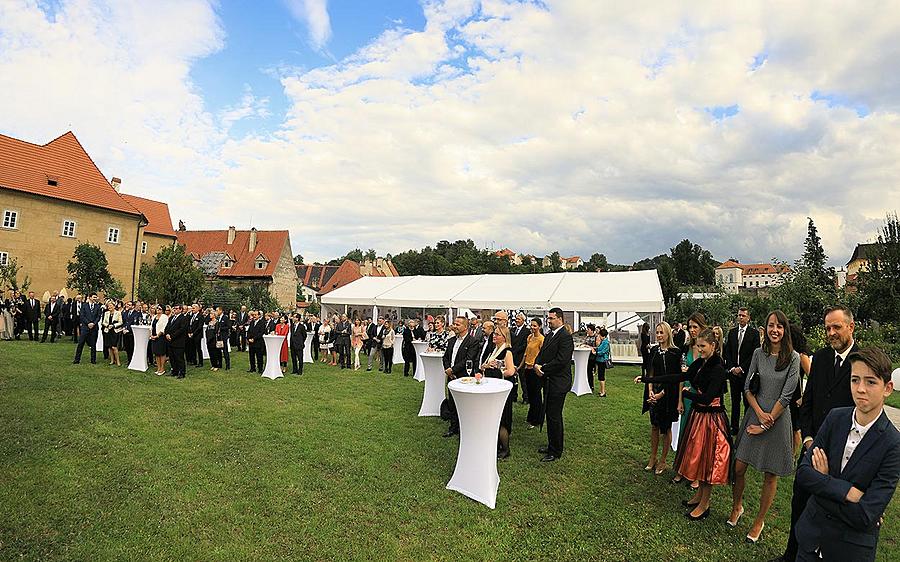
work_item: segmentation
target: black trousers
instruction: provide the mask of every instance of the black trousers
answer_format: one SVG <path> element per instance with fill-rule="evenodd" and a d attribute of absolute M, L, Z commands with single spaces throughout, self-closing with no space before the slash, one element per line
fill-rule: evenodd
<path fill-rule="evenodd" d="M 99 328 L 95 325 L 93 329 L 89 329 L 85 326 L 81 326 L 80 335 L 78 341 L 78 345 L 76 349 L 76 353 L 74 358 L 74 362 L 80 362 L 84 345 L 87 343 L 90 349 L 91 363 L 96 363 L 96 348 L 97 336 Z"/>
<path fill-rule="evenodd" d="M 292 363 L 292 374 L 303 374 L 303 357 L 304 347 L 291 347 L 290 352 Z"/>
<path fill-rule="evenodd" d="M 255 370 L 261 374 L 264 370 L 264 356 L 265 350 L 263 346 L 259 345 L 251 344 L 249 348 L 250 366 L 251 371 Z"/>
<path fill-rule="evenodd" d="M 228 347 L 228 341 L 225 342 L 225 347 L 219 350 L 221 353 L 222 358 L 224 358 L 224 364 L 226 370 L 230 370 L 231 367 L 230 362 L 230 353 Z M 220 369 L 222 365 L 222 361 L 220 358 L 219 364 Z"/>
<path fill-rule="evenodd" d="M 791 521 L 789 533 L 789 538 L 784 557 L 785 560 L 795 561 L 798 551 L 798 543 L 795 534 L 795 527 L 806 506 L 810 496 L 809 492 L 797 483 L 796 478 L 793 485 L 791 505 Z M 805 447 L 801 446 L 801 452 L 797 461 L 797 467 L 799 468 L 800 463 L 806 451 Z"/>
<path fill-rule="evenodd" d="M 595 360 L 595 355 L 591 354 L 588 361 L 587 368 L 587 375 L 590 388 L 592 392 L 594 389 L 594 373 L 598 366 L 597 362 Z"/>
<path fill-rule="evenodd" d="M 186 375 L 185 352 L 185 348 L 181 347 L 169 347 L 168 352 L 169 360 L 172 366 L 172 375 L 177 377 L 182 378 Z"/>
<path fill-rule="evenodd" d="M 350 344 L 349 339 L 344 340 L 343 336 L 339 341 L 339 363 L 341 368 L 345 368 L 349 369 L 352 368 L 352 358 Z"/>
<path fill-rule="evenodd" d="M 525 368 L 524 373 L 524 382 L 527 392 L 529 407 L 526 420 L 530 425 L 537 426 L 541 424 L 542 420 L 542 406 L 543 402 L 542 389 L 542 379 L 538 377 L 533 368 Z"/>
<path fill-rule="evenodd" d="M 404 346 L 402 349 L 402 354 L 404 361 L 404 376 L 409 376 L 410 365 L 412 368 L 412 374 L 415 375 L 416 363 L 415 352 L 413 346 L 410 345 L 408 348 Z M 452 403 L 452 396 L 451 401 Z"/>
<path fill-rule="evenodd" d="M 385 373 L 392 373 L 393 347 L 388 348 L 382 348 L 382 368 L 381 370 Z"/>
<path fill-rule="evenodd" d="M 58 322 L 55 320 L 51 320 L 49 321 L 45 320 L 43 334 L 41 340 L 43 343 L 47 338 L 48 328 L 51 333 L 51 343 L 54 342 L 58 334 Z"/>
<path fill-rule="evenodd" d="M 134 350 L 134 339 L 132 331 L 125 331 L 122 335 L 122 351 L 124 351 L 127 356 L 128 360 L 133 356 Z"/>
<path fill-rule="evenodd" d="M 318 362 L 319 358 L 320 343 L 318 337 L 317 337 L 312 340 L 311 347 L 311 354 L 313 358 L 314 362 Z"/>
<path fill-rule="evenodd" d="M 26 328 L 29 336 L 29 340 L 33 340 L 34 341 L 38 340 L 39 328 L 39 319 L 26 319 Z"/>
<path fill-rule="evenodd" d="M 454 433 L 459 433 L 460 429 L 458 412 L 453 397 L 452 393 L 448 391 L 447 393 L 448 397 L 448 403 L 450 415 L 450 419 L 449 432 Z"/>
<path fill-rule="evenodd" d="M 195 353 L 195 357 L 197 366 L 202 367 L 204 366 L 204 362 L 202 350 L 203 342 L 203 333 L 196 333 L 193 338 Z"/>
<path fill-rule="evenodd" d="M 237 330 L 238 338 L 238 349 L 242 352 L 246 350 L 248 344 L 246 334 L 246 329 L 242 328 Z"/>
<path fill-rule="evenodd" d="M 210 342 L 207 346 L 209 353 L 209 361 L 212 368 L 221 368 L 222 364 L 222 352 L 223 350 L 216 347 L 214 342 Z"/>
<path fill-rule="evenodd" d="M 741 416 L 741 404 L 743 401 L 746 411 L 746 400 L 743 394 L 745 382 L 745 377 L 735 377 L 729 374 L 728 379 L 730 388 L 731 410 L 730 424 L 732 435 L 737 435 L 740 428 Z"/>
<path fill-rule="evenodd" d="M 546 397 L 546 424 L 548 440 L 548 453 L 557 457 L 561 457 L 563 452 L 564 444 L 563 409 L 565 400 L 568 392 L 552 392 L 548 391 Z"/>

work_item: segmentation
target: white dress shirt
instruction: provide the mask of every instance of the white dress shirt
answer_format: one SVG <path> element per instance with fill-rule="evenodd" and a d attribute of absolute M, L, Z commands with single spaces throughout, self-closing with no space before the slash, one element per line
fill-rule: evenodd
<path fill-rule="evenodd" d="M 857 447 L 869 430 L 879 418 L 883 409 L 879 411 L 878 415 L 870 422 L 864 426 L 859 424 L 856 419 L 857 411 L 855 407 L 853 413 L 851 420 L 851 426 L 845 446 L 841 462 L 841 470 L 842 472 Z"/>

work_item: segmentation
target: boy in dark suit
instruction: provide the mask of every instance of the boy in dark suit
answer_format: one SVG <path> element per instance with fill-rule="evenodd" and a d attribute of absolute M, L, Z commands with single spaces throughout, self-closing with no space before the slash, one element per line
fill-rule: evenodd
<path fill-rule="evenodd" d="M 834 408 L 827 416 L 819 430 L 809 451 L 804 455 L 796 476 L 798 483 L 812 495 L 794 529 L 798 545 L 797 561 L 827 560 L 846 561 L 874 561 L 882 516 L 893 495 L 900 477 L 900 434 L 884 412 L 884 400 L 893 390 L 890 359 L 878 348 L 870 347 L 850 354 L 848 360 L 851 364 L 850 388 L 855 408 Z"/>

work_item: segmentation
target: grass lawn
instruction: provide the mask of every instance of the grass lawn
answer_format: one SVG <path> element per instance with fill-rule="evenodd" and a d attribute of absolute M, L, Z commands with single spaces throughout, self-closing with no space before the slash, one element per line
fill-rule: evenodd
<path fill-rule="evenodd" d="M 636 368 L 619 366 L 608 373 L 608 398 L 569 395 L 565 407 L 566 455 L 559 463 L 539 464 L 536 449 L 545 443 L 545 434 L 524 430 L 525 405 L 515 406 L 510 459 L 499 463 L 501 482 L 495 511 L 445 488 L 455 465 L 458 441 L 440 437 L 447 425 L 437 418 L 418 418 L 423 385 L 396 373 L 392 376 L 307 365 L 306 376 L 270 381 L 246 373 L 246 354 L 236 353 L 232 371 L 190 370 L 184 382 L 102 365 L 72 365 L 73 345 L 1 342 L 0 357 L 0 559 L 142 560 L 305 559 L 385 559 L 710 560 L 759 561 L 781 553 L 789 525 L 791 479 L 782 480 L 759 545 L 743 543 L 758 502 L 761 476 L 750 470 L 745 504 L 748 513 L 734 531 L 724 523 L 730 509 L 730 488 L 715 489 L 711 518 L 695 524 L 685 520 L 680 501 L 690 496 L 686 486 L 670 484 L 671 470 L 659 477 L 646 473 L 648 420 L 640 414 L 640 387 L 631 383 Z M 900 512 L 895 501 L 886 514 L 878 560 L 900 560 Z"/>

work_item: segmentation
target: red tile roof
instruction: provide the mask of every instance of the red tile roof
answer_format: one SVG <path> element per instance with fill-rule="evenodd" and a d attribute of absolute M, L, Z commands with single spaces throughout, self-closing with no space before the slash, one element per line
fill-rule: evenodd
<path fill-rule="evenodd" d="M 570 257 L 562 258 L 562 261 L 564 261 L 568 263 L 577 263 L 577 261 L 581 260 L 580 256 L 574 256 Z"/>
<path fill-rule="evenodd" d="M 715 269 L 741 268 L 743 275 L 772 275 L 778 273 L 783 273 L 791 269 L 785 265 L 779 264 L 776 266 L 768 263 L 760 264 L 742 264 L 732 260 L 727 260 Z"/>
<path fill-rule="evenodd" d="M 296 266 L 299 282 L 305 286 L 313 288 L 319 294 L 325 294 L 358 279 L 364 277 L 361 273 L 359 264 L 350 260 L 345 260 L 338 266 L 314 264 Z M 383 273 L 373 269 L 373 277 L 384 277 Z"/>
<path fill-rule="evenodd" d="M 507 248 L 503 248 L 505 249 L 498 250 L 495 252 L 495 256 L 500 257 L 513 257 L 517 254 L 511 250 Z"/>
<path fill-rule="evenodd" d="M 229 230 L 217 230 L 215 231 L 181 231 L 177 233 L 178 243 L 184 245 L 186 253 L 201 257 L 212 252 L 227 253 L 235 259 L 235 264 L 230 268 L 220 268 L 218 275 L 222 277 L 272 277 L 285 244 L 289 243 L 289 232 L 285 230 L 275 231 L 257 231 L 257 244 L 253 251 L 249 251 L 250 231 L 236 231 L 234 241 L 230 246 L 227 242 Z M 270 260 L 264 269 L 255 269 L 256 258 L 262 254 Z"/>
<path fill-rule="evenodd" d="M 128 194 L 120 194 L 124 199 L 142 213 L 148 219 L 148 224 L 143 231 L 146 233 L 174 237 L 178 237 L 174 229 L 173 229 L 168 206 L 166 203 L 148 199 Z"/>
<path fill-rule="evenodd" d="M 0 186 L 19 191 L 121 212 L 140 216 L 140 211 L 123 198 L 108 182 L 71 131 L 43 145 L 37 145 L 0 134 Z"/>

